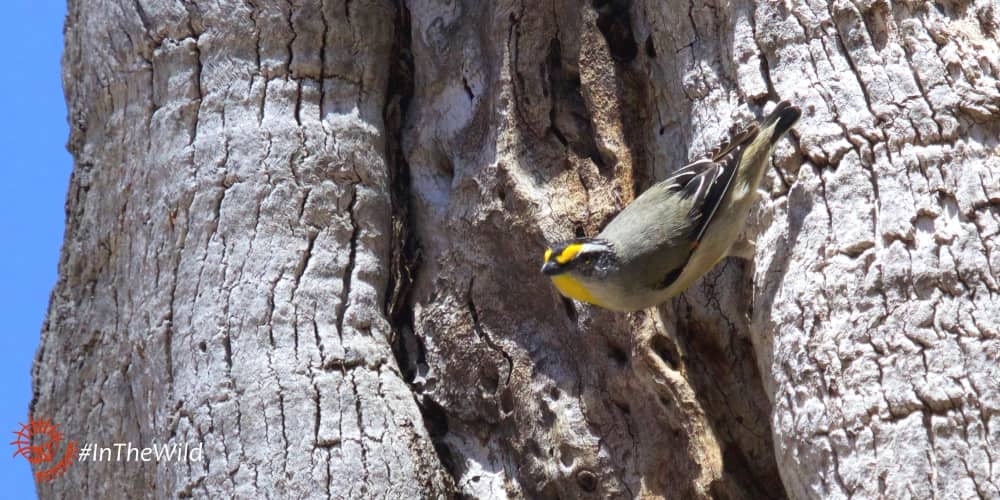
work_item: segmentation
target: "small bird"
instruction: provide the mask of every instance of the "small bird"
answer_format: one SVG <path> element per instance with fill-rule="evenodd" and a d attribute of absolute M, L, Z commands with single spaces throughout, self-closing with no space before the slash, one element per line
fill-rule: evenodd
<path fill-rule="evenodd" d="M 782 100 L 761 124 L 752 123 L 706 157 L 690 163 L 647 190 L 621 211 L 596 237 L 574 239 L 554 245 L 546 250 L 541 270 L 564 296 L 616 311 L 633 311 L 651 307 L 681 293 L 727 255 L 752 258 L 753 243 L 733 246 L 756 199 L 758 186 L 768 165 L 774 145 L 799 119 L 801 110 Z"/>

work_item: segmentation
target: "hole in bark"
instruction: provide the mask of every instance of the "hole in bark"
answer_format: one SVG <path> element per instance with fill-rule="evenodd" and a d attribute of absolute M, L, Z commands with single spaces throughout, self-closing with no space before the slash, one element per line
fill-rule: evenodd
<path fill-rule="evenodd" d="M 621 348 L 616 345 L 609 342 L 607 346 L 608 348 L 608 355 L 620 368 L 628 363 L 628 356 L 626 352 Z"/>
<path fill-rule="evenodd" d="M 588 470 L 581 470 L 576 474 L 577 483 L 582 490 L 586 492 L 592 492 L 596 491 L 598 482 L 595 474 Z"/>
<path fill-rule="evenodd" d="M 448 431 L 447 415 L 443 407 L 432 399 L 428 397 L 424 397 L 421 404 L 419 406 L 425 422 L 429 435 L 432 439 L 444 436 Z"/>
<path fill-rule="evenodd" d="M 631 411 L 630 412 L 630 407 L 627 403 L 615 401 L 614 404 L 624 415 L 630 415 Z"/>
<path fill-rule="evenodd" d="M 464 89 L 467 94 L 467 95 L 470 100 L 474 100 L 475 96 L 466 78 L 463 77 L 462 81 Z"/>
<path fill-rule="evenodd" d="M 658 400 L 659 400 L 660 404 L 666 408 L 670 408 L 672 406 L 672 402 L 667 398 L 663 396 L 659 396 Z"/>
<path fill-rule="evenodd" d="M 512 392 L 509 387 L 505 388 L 501 394 L 500 401 L 500 407 L 502 412 L 506 414 L 510 414 L 513 410 L 513 397 Z"/>
<path fill-rule="evenodd" d="M 578 318 L 578 313 L 576 309 L 575 305 L 571 299 L 564 297 L 562 297 L 563 304 L 565 308 L 567 316 L 571 322 L 576 323 Z"/>
<path fill-rule="evenodd" d="M 631 0 L 594 0 L 593 5 L 598 13 L 597 25 L 607 41 L 612 57 L 619 62 L 630 62 L 635 58 L 638 52 L 638 47 L 633 35 L 629 13 Z"/>
<path fill-rule="evenodd" d="M 666 364 L 672 369 L 676 370 L 678 366 L 677 356 L 674 352 L 674 347 L 668 338 L 662 335 L 655 335 L 651 341 L 651 347 L 654 353 Z"/>
<path fill-rule="evenodd" d="M 654 43 L 651 35 L 649 35 L 646 40 L 644 46 L 645 44 L 645 51 L 647 56 L 652 59 L 656 59 L 657 55 Z"/>
<path fill-rule="evenodd" d="M 581 238 L 585 236 L 585 230 L 583 226 L 579 225 L 576 225 L 574 229 L 574 233 L 576 238 Z"/>
<path fill-rule="evenodd" d="M 579 455 L 579 451 L 570 445 L 565 443 L 560 445 L 559 450 L 559 459 L 563 466 L 567 468 L 571 467 Z"/>
<path fill-rule="evenodd" d="M 561 391 L 556 387 L 552 387 L 549 392 L 550 396 L 553 401 L 560 399 L 561 395 Z"/>
<path fill-rule="evenodd" d="M 207 345 L 205 341 L 201 341 L 198 345 L 200 351 L 202 352 L 206 352 L 207 350 Z"/>
<path fill-rule="evenodd" d="M 608 164 L 600 154 L 598 150 L 595 149 L 590 155 L 589 158 L 594 164 L 600 172 L 605 173 L 608 169 Z M 613 161 L 611 163 L 615 165 L 616 161 Z"/>
<path fill-rule="evenodd" d="M 526 443 L 527 452 L 531 455 L 537 457 L 541 457 L 543 453 L 536 439 L 529 439 Z"/>
<path fill-rule="evenodd" d="M 441 151 L 439 155 L 441 159 L 439 167 L 441 171 L 450 179 L 454 179 L 454 164 L 451 159 L 446 152 Z"/>

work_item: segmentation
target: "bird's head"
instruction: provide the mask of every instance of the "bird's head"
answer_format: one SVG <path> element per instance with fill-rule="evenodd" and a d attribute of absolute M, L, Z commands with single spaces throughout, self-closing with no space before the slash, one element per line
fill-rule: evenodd
<path fill-rule="evenodd" d="M 579 238 L 554 245 L 546 250 L 541 272 L 549 277 L 563 295 L 584 302 L 600 305 L 598 297 L 608 275 L 614 268 L 617 261 L 612 245 L 607 241 L 591 238 Z"/>

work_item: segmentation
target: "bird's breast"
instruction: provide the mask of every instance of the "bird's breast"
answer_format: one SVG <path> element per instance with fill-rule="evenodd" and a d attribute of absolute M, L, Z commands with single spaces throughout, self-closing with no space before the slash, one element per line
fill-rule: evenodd
<path fill-rule="evenodd" d="M 597 301 L 587 288 L 581 282 L 566 274 L 552 276 L 552 282 L 563 295 L 576 300 L 593 304 L 597 304 Z"/>

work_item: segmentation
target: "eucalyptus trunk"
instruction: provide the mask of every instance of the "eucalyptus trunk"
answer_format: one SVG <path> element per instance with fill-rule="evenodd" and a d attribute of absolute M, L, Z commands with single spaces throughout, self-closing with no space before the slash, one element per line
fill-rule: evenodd
<path fill-rule="evenodd" d="M 68 194 L 66 240 L 35 366 L 31 417 L 52 419 L 78 443 L 187 444 L 204 448 L 202 460 L 77 463 L 37 488 L 42 497 L 233 497 L 430 498 L 468 495 L 479 498 L 905 498 L 1000 497 L 1000 319 L 1000 47 L 1000 10 L 994 1 L 938 2 L 605 1 L 255 0 L 69 0 L 63 67 L 75 167 Z M 653 309 L 627 315 L 563 300 L 538 269 L 547 242 L 593 234 L 648 186 L 725 140 L 732 126 L 761 115 L 782 98 L 803 108 L 802 120 L 778 147 L 743 238 L 757 242 L 753 260 L 725 259 L 684 295 Z"/>

